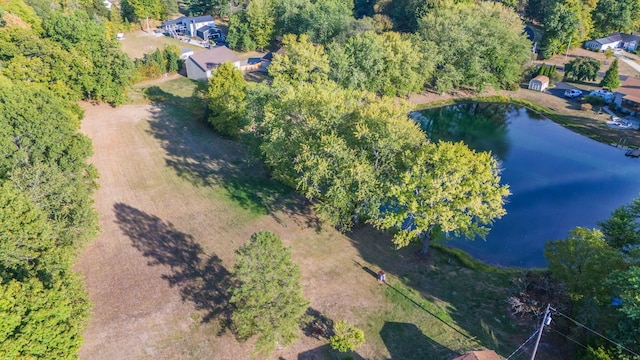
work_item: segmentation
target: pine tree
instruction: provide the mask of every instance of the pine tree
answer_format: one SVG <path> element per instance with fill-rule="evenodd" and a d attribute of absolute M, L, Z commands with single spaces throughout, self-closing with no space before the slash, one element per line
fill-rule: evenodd
<path fill-rule="evenodd" d="M 610 66 L 601 82 L 601 86 L 613 90 L 620 87 L 619 68 L 618 59 L 615 59 Z"/>
<path fill-rule="evenodd" d="M 257 334 L 256 353 L 268 353 L 274 350 L 277 343 L 285 346 L 291 344 L 298 336 L 300 322 L 304 315 L 309 304 L 302 296 L 302 288 L 300 284 L 300 273 L 299 266 L 292 261 L 290 248 L 286 248 L 278 236 L 270 232 L 260 232 L 253 234 L 250 241 L 236 251 L 236 263 L 232 272 L 235 284 L 230 290 L 232 295 L 230 301 L 234 306 L 232 318 L 236 331 L 241 339 L 246 340 Z"/>

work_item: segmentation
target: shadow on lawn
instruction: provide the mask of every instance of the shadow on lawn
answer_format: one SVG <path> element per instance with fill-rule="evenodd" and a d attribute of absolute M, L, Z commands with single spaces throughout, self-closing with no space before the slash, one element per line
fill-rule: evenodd
<path fill-rule="evenodd" d="M 390 235 L 367 227 L 356 229 L 349 236 L 365 261 L 383 270 L 389 275 L 387 297 L 394 303 L 394 307 L 403 317 L 394 317 L 394 321 L 407 320 L 420 326 L 411 331 L 412 337 L 397 345 L 398 349 L 416 342 L 425 344 L 424 351 L 438 351 L 440 357 L 419 356 L 413 357 L 394 356 L 393 358 L 439 358 L 446 359 L 446 353 L 461 352 L 485 347 L 506 355 L 519 344 L 513 344 L 520 340 L 517 328 L 512 328 L 507 325 L 511 320 L 500 315 L 507 315 L 505 289 L 494 286 L 495 280 L 484 280 L 498 275 L 488 274 L 479 274 L 464 267 L 456 261 L 437 256 L 433 253 L 426 257 L 418 255 L 419 245 L 395 250 Z M 392 352 L 391 345 L 381 333 L 389 351 Z M 373 272 L 369 267 L 359 266 L 369 274 Z M 430 329 L 423 334 L 419 329 Z"/>
<path fill-rule="evenodd" d="M 395 322 L 385 322 L 380 332 L 380 335 L 391 356 L 391 360 L 402 359 L 448 359 L 459 354 L 452 350 L 425 336 L 419 328 L 415 324 Z M 403 339 L 413 339 L 409 347 Z"/>
<path fill-rule="evenodd" d="M 183 301 L 189 301 L 195 304 L 196 309 L 206 311 L 201 322 L 208 322 L 217 317 L 222 317 L 223 330 L 228 324 L 230 317 L 228 302 L 230 297 L 227 291 L 231 284 L 230 274 L 215 254 L 205 254 L 202 248 L 191 235 L 178 231 L 171 223 L 122 203 L 116 203 L 114 207 L 116 222 L 124 234 L 130 238 L 134 247 L 143 253 L 145 257 L 149 258 L 148 265 L 153 266 L 163 265 L 169 267 L 171 271 L 161 276 L 168 282 L 170 286 L 179 288 Z"/>
<path fill-rule="evenodd" d="M 155 107 L 151 112 L 149 133 L 158 140 L 165 151 L 165 161 L 179 176 L 188 180 L 197 186 L 220 187 L 225 190 L 226 196 L 243 208 L 255 214 L 271 214 L 278 221 L 274 214 L 278 210 L 290 216 L 298 215 L 303 217 L 306 226 L 310 226 L 319 231 L 320 223 L 312 214 L 307 202 L 299 197 L 289 188 L 269 178 L 261 161 L 242 144 L 219 136 L 205 123 L 202 102 L 198 94 L 202 89 L 196 88 L 193 95 L 187 98 L 180 97 L 167 92 L 156 85 L 145 90 L 145 94 L 153 101 Z M 200 106 L 199 110 L 194 110 L 192 106 Z"/>

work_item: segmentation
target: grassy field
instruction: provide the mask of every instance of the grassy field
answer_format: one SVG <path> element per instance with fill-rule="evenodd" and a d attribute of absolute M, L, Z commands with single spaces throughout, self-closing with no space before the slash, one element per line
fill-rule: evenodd
<path fill-rule="evenodd" d="M 228 315 L 228 269 L 232 268 L 234 251 L 257 230 L 273 230 L 292 248 L 294 259 L 301 267 L 305 295 L 311 302 L 309 313 L 327 324 L 345 319 L 364 330 L 367 342 L 352 355 L 355 359 L 448 359 L 472 349 L 491 348 L 506 357 L 531 335 L 535 320 L 512 319 L 507 303 L 514 290 L 512 282 L 525 271 L 496 269 L 463 263 L 453 253 L 434 248 L 428 258 L 416 256 L 417 246 L 394 250 L 389 235 L 364 226 L 344 235 L 319 223 L 308 203 L 293 192 L 270 180 L 258 160 L 242 145 L 216 136 L 202 120 L 204 109 L 198 98 L 198 84 L 183 78 L 171 78 L 140 84 L 133 92 L 135 103 L 118 107 L 85 105 L 86 115 L 82 130 L 94 140 L 95 154 L 91 160 L 102 174 L 96 200 L 103 230 L 99 238 L 87 246 L 75 267 L 82 273 L 95 308 L 81 353 L 82 359 L 251 359 L 251 342 L 239 343 L 224 325 Z M 341 359 L 342 355 L 330 350 L 327 339 L 309 332 L 289 348 L 276 351 L 267 359 Z M 380 268 L 387 272 L 387 284 L 378 284 L 374 276 Z M 550 360 L 566 358 L 543 350 L 541 357 Z M 527 359 L 524 353 L 511 359 Z"/>

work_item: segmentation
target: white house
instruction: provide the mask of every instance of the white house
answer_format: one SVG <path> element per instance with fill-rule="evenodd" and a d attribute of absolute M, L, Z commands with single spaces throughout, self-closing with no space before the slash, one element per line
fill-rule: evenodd
<path fill-rule="evenodd" d="M 240 59 L 230 49 L 225 46 L 218 46 L 206 51 L 197 53 L 188 57 L 185 64 L 188 78 L 196 80 L 207 80 L 211 75 L 212 70 L 216 68 L 225 62 L 231 62 L 236 68 L 240 69 Z"/>
<path fill-rule="evenodd" d="M 543 75 L 539 75 L 530 80 L 528 88 L 532 90 L 543 92 L 544 91 L 548 88 L 549 82 L 549 78 Z"/>
<path fill-rule="evenodd" d="M 175 37 L 179 34 L 193 37 L 197 36 L 198 30 L 207 26 L 211 29 L 215 29 L 215 25 L 213 17 L 207 14 L 206 16 L 188 17 L 183 16 L 177 19 L 163 22 L 163 29 Z"/>
<path fill-rule="evenodd" d="M 636 36 L 635 34 L 624 34 L 617 32 L 615 32 L 606 37 L 592 40 L 585 42 L 585 48 L 590 49 L 596 51 L 604 51 L 608 49 L 615 49 L 620 48 L 629 51 L 635 51 L 640 41 L 640 36 Z"/>

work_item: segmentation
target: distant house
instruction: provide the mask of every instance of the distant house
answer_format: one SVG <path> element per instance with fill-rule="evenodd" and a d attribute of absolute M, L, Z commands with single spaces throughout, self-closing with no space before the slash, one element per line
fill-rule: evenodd
<path fill-rule="evenodd" d="M 544 91 L 548 88 L 549 84 L 549 78 L 543 75 L 539 75 L 530 80 L 528 88 L 532 90 L 543 92 Z"/>
<path fill-rule="evenodd" d="M 284 51 L 282 47 L 275 52 L 269 52 L 266 54 L 261 58 L 261 68 L 263 71 L 267 71 L 268 67 L 271 63 L 275 54 L 282 56 L 284 55 Z"/>
<path fill-rule="evenodd" d="M 484 350 L 480 351 L 472 351 L 464 355 L 457 357 L 451 360 L 503 360 L 500 356 L 492 350 Z"/>
<path fill-rule="evenodd" d="M 207 80 L 211 75 L 212 70 L 216 68 L 225 62 L 231 62 L 236 68 L 240 69 L 240 59 L 230 49 L 225 46 L 218 46 L 206 51 L 194 54 L 187 58 L 186 63 L 187 77 L 196 80 Z"/>
<path fill-rule="evenodd" d="M 176 37 L 179 35 L 183 35 L 193 37 L 198 36 L 198 30 L 208 26 L 211 29 L 215 29 L 215 25 L 213 17 L 207 14 L 206 16 L 188 17 L 183 16 L 174 20 L 164 21 L 162 25 L 164 30 L 168 32 L 171 36 Z M 201 37 L 205 40 L 208 40 L 208 38 Z"/>
<path fill-rule="evenodd" d="M 617 91 L 615 95 L 614 103 L 619 110 L 629 113 L 634 114 L 640 113 L 640 79 L 633 77 L 628 77 Z"/>
<path fill-rule="evenodd" d="M 640 41 L 640 36 L 635 35 L 634 33 L 630 34 L 623 34 L 618 32 L 614 32 L 608 36 L 603 38 L 592 40 L 585 42 L 585 48 L 590 49 L 596 51 L 604 51 L 608 49 L 623 49 L 629 51 L 635 51 Z"/>

